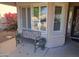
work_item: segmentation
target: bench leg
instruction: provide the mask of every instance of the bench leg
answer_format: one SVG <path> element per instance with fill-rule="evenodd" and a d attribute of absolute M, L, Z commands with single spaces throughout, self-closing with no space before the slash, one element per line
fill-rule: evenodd
<path fill-rule="evenodd" d="M 36 53 L 36 52 L 39 47 L 40 46 L 35 46 L 34 49 L 34 53 Z"/>

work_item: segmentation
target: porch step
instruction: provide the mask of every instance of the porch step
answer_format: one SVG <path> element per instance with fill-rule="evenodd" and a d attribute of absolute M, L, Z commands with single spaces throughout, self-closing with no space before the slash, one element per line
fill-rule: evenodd
<path fill-rule="evenodd" d="M 77 37 L 69 37 L 72 39 L 78 39 L 79 41 L 79 38 Z"/>
<path fill-rule="evenodd" d="M 69 37 L 74 41 L 79 42 L 79 38 L 77 37 Z"/>

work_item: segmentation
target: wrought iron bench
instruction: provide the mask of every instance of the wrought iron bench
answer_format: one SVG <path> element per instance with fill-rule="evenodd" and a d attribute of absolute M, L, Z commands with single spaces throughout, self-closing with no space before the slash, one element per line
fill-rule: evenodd
<path fill-rule="evenodd" d="M 40 37 L 41 39 L 41 32 L 32 30 L 28 30 L 24 29 L 23 28 L 22 35 L 24 38 L 29 38 L 35 40 L 33 41 L 39 40 Z"/>
<path fill-rule="evenodd" d="M 46 43 L 46 39 L 42 37 L 41 36 L 41 32 L 39 31 L 29 30 L 23 29 L 22 34 L 23 38 L 25 38 L 29 39 L 29 38 L 34 40 L 34 48 L 35 46 L 34 52 L 36 52 L 37 48 L 40 47 L 44 49 Z"/>
<path fill-rule="evenodd" d="M 41 32 L 32 30 L 23 29 L 22 32 L 22 34 L 20 34 L 16 33 L 17 38 L 18 37 L 30 39 L 35 40 L 33 41 L 39 40 L 40 37 L 41 39 Z M 22 43 L 22 40 L 21 39 L 17 39 L 17 42 Z"/>

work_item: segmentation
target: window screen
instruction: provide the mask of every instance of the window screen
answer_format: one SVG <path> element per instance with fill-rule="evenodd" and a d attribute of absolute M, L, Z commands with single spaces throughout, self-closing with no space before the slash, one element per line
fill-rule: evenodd
<path fill-rule="evenodd" d="M 26 27 L 26 8 L 22 8 L 22 25 L 25 29 Z"/>
<path fill-rule="evenodd" d="M 56 6 L 55 9 L 55 13 L 54 26 L 54 31 L 59 31 L 60 30 L 61 20 L 62 15 L 61 17 L 62 11 L 62 7 L 60 6 Z"/>

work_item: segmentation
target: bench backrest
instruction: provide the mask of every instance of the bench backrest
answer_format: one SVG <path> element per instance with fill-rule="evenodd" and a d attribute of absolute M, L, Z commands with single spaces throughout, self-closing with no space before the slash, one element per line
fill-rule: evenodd
<path fill-rule="evenodd" d="M 25 30 L 25 28 L 22 32 L 22 36 L 25 38 L 35 39 L 33 40 L 37 39 L 36 38 L 41 36 L 41 32 L 39 31 L 29 30 Z"/>

